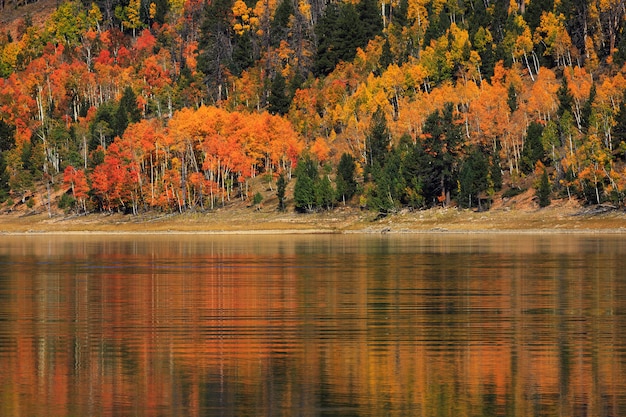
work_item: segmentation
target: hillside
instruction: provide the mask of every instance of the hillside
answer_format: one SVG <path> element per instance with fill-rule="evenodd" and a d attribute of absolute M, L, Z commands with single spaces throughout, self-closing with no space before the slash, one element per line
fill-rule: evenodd
<path fill-rule="evenodd" d="M 288 180 L 284 198 L 289 212 L 368 212 L 378 219 L 437 208 L 462 208 L 474 212 L 520 210 L 530 213 L 544 206 L 578 210 L 593 204 L 622 208 L 626 183 L 626 99 L 624 11 L 619 2 L 584 4 L 538 0 L 530 2 L 449 2 L 441 0 L 406 0 L 390 4 L 369 0 L 323 4 L 306 0 L 185 2 L 161 0 L 150 3 L 136 1 L 54 2 L 44 0 L 21 6 L 5 5 L 0 16 L 0 197 L 3 212 L 13 217 L 39 211 L 55 216 L 85 213 L 160 215 L 258 209 L 278 205 L 276 190 L 280 177 Z"/>

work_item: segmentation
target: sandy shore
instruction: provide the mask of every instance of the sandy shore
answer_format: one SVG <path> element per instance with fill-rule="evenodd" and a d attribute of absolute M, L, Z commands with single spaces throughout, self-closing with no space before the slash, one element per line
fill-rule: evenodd
<path fill-rule="evenodd" d="M 292 212 L 281 213 L 273 210 L 257 211 L 250 209 L 225 209 L 204 213 L 166 214 L 152 213 L 135 216 L 116 214 L 94 214 L 78 216 L 58 215 L 50 216 L 46 213 L 35 213 L 0 215 L 0 234 L 65 233 L 153 233 L 234 234 L 303 234 L 326 233 L 552 233 L 626 233 L 626 211 L 603 208 L 571 209 L 556 207 L 552 208 L 529 210 L 511 210 L 507 209 L 478 212 L 453 208 L 418 211 L 405 211 L 381 218 L 370 212 L 356 209 L 338 209 L 331 212 L 308 214 L 300 214 Z"/>

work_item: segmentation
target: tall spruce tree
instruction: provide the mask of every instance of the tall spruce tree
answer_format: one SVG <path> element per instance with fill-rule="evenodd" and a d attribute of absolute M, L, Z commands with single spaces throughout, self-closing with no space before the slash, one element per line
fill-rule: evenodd
<path fill-rule="evenodd" d="M 281 211 L 285 211 L 286 207 L 285 201 L 286 191 L 287 182 L 284 175 L 282 174 L 281 173 L 277 181 L 277 188 L 278 210 Z"/>
<path fill-rule="evenodd" d="M 523 173 L 527 174 L 532 173 L 538 160 L 544 162 L 545 157 L 545 153 L 541 139 L 543 131 L 543 126 L 537 122 L 532 122 L 527 129 L 526 136 L 522 150 L 520 167 Z"/>
<path fill-rule="evenodd" d="M 388 129 L 386 117 L 381 107 L 378 107 L 372 117 L 369 133 L 366 138 L 367 150 L 367 164 L 370 168 L 376 162 L 382 167 L 385 163 L 385 159 L 388 153 L 391 140 L 390 133 Z"/>
<path fill-rule="evenodd" d="M 285 115 L 289 110 L 290 104 L 290 100 L 286 92 L 286 82 L 279 70 L 273 78 L 270 89 L 270 94 L 268 100 L 268 111 L 273 114 Z"/>
<path fill-rule="evenodd" d="M 546 207 L 550 205 L 551 201 L 550 197 L 551 189 L 547 172 L 545 168 L 544 169 L 536 192 L 536 196 L 538 199 L 538 203 L 541 208 Z"/>
<path fill-rule="evenodd" d="M 294 203 L 296 211 L 303 212 L 311 212 L 316 206 L 315 183 L 318 177 L 318 171 L 316 162 L 312 160 L 309 156 L 306 156 L 299 161 L 295 171 L 296 178 L 296 182 L 294 190 Z"/>
<path fill-rule="evenodd" d="M 461 206 L 470 208 L 475 207 L 482 209 L 480 198 L 480 194 L 487 191 L 489 184 L 488 180 L 489 176 L 489 162 L 483 150 L 476 146 L 470 153 L 463 163 L 460 170 L 459 177 L 459 192 L 458 201 Z"/>
<path fill-rule="evenodd" d="M 336 178 L 336 190 L 337 200 L 344 203 L 352 198 L 356 192 L 357 186 L 355 178 L 356 164 L 351 154 L 343 153 L 337 167 Z"/>

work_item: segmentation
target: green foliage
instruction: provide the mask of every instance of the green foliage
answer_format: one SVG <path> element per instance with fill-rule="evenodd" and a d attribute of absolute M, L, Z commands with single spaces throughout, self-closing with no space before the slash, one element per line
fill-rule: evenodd
<path fill-rule="evenodd" d="M 520 167 L 522 171 L 527 174 L 531 173 L 534 169 L 537 161 L 544 161 L 545 157 L 545 153 L 541 139 L 543 131 L 543 126 L 536 122 L 532 122 L 528 127 L 521 156 L 521 165 Z"/>
<path fill-rule="evenodd" d="M 479 195 L 487 190 L 489 185 L 488 179 L 489 175 L 489 166 L 488 159 L 481 148 L 475 147 L 462 164 L 459 175 L 459 196 L 458 201 L 461 206 L 471 208 L 477 205 L 480 210 L 482 208 Z"/>
<path fill-rule="evenodd" d="M 567 77 L 562 77 L 561 85 L 557 91 L 557 97 L 559 104 L 557 111 L 557 116 L 562 117 L 565 112 L 569 112 L 571 115 L 574 102 L 574 98 L 569 88 Z"/>
<path fill-rule="evenodd" d="M 339 4 L 331 3 L 326 6 L 324 13 L 318 21 L 315 27 L 315 31 L 318 41 L 313 70 L 316 75 L 328 75 L 340 61 L 350 61 L 354 58 L 357 48 L 364 48 L 370 40 L 382 32 L 382 21 L 375 0 L 363 0 L 357 5 L 348 2 Z"/>
<path fill-rule="evenodd" d="M 550 205 L 551 201 L 550 197 L 551 191 L 551 187 L 549 181 L 548 175 L 546 170 L 544 169 L 536 192 L 536 196 L 538 199 L 538 203 L 541 208 L 546 207 Z"/>
<path fill-rule="evenodd" d="M 296 182 L 294 190 L 294 203 L 296 211 L 303 212 L 312 212 L 316 205 L 315 184 L 318 177 L 318 173 L 317 164 L 308 156 L 306 156 L 299 161 L 295 172 L 296 178 Z"/>
<path fill-rule="evenodd" d="M 613 149 L 618 150 L 623 148 L 622 144 L 626 144 L 626 90 L 624 90 L 622 100 L 619 106 L 618 112 L 615 116 L 615 125 L 612 132 L 612 145 Z M 626 153 L 621 153 L 623 158 L 626 159 Z"/>
<path fill-rule="evenodd" d="M 277 181 L 277 190 L 278 206 L 278 210 L 281 211 L 285 211 L 286 208 L 285 203 L 285 198 L 287 182 L 284 175 L 282 174 L 281 173 Z"/>
<path fill-rule="evenodd" d="M 508 93 L 507 103 L 511 112 L 512 113 L 516 111 L 518 107 L 517 98 L 517 93 L 515 89 L 515 86 L 511 83 L 510 82 L 508 89 Z"/>
<path fill-rule="evenodd" d="M 73 208 L 76 202 L 76 200 L 69 194 L 64 192 L 58 202 L 58 207 L 63 210 L 68 211 Z"/>
<path fill-rule="evenodd" d="M 593 105 L 597 94 L 596 88 L 596 84 L 594 82 L 590 89 L 590 93 L 588 99 L 584 104 L 581 110 L 581 119 L 580 123 L 583 131 L 587 131 L 591 123 L 592 113 L 593 109 Z"/>
<path fill-rule="evenodd" d="M 356 192 L 357 186 L 355 178 L 356 164 L 352 155 L 345 153 L 341 157 L 340 161 L 337 167 L 336 178 L 336 193 L 337 201 L 345 202 L 351 199 Z"/>
<path fill-rule="evenodd" d="M 268 99 L 268 111 L 273 114 L 278 114 L 282 115 L 286 114 L 289 110 L 291 100 L 286 93 L 286 85 L 285 80 L 281 73 L 277 72 L 273 78 L 271 84 L 270 95 Z"/>
<path fill-rule="evenodd" d="M 335 198 L 335 191 L 329 178 L 327 175 L 323 175 L 321 178 L 317 178 L 314 183 L 314 190 L 316 207 L 324 209 L 331 209 L 333 206 Z"/>
<path fill-rule="evenodd" d="M 375 113 L 373 114 L 369 132 L 367 136 L 367 150 L 368 154 L 367 158 L 367 162 L 370 167 L 375 163 L 377 163 L 382 166 L 385 164 L 385 160 L 388 153 L 391 140 L 390 132 L 388 130 L 386 117 L 381 107 L 378 107 Z"/>
<path fill-rule="evenodd" d="M 231 40 L 233 36 L 231 25 L 233 0 L 216 0 L 209 3 L 204 10 L 204 17 L 201 26 L 201 35 L 199 41 L 198 68 L 204 75 L 206 84 L 209 90 L 209 96 L 214 103 L 219 102 L 226 97 L 226 86 L 225 84 L 227 80 L 225 70 L 231 62 L 232 56 Z"/>

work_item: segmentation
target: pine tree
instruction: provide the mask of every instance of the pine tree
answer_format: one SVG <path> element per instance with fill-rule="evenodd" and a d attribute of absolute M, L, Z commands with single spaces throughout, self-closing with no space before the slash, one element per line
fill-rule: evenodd
<path fill-rule="evenodd" d="M 618 111 L 615 116 L 615 120 L 616 124 L 613 128 L 612 135 L 612 147 L 615 151 L 620 150 L 622 151 L 622 157 L 626 160 L 626 90 L 624 90 L 622 100 L 619 107 Z"/>
<path fill-rule="evenodd" d="M 284 78 L 280 72 L 277 72 L 272 80 L 270 91 L 270 95 L 268 99 L 268 111 L 273 114 L 285 115 L 289 110 L 290 104 L 290 100 L 286 93 L 286 83 Z"/>
<path fill-rule="evenodd" d="M 590 127 L 593 106 L 597 93 L 596 89 L 596 85 L 597 84 L 593 83 L 590 89 L 589 97 L 583 106 L 581 110 L 581 126 L 584 132 Z"/>
<path fill-rule="evenodd" d="M 351 154 L 343 153 L 337 168 L 336 179 L 337 200 L 344 203 L 351 198 L 356 192 L 357 184 L 354 177 L 355 175 L 356 165 L 354 159 Z"/>
<path fill-rule="evenodd" d="M 545 153 L 541 139 L 543 131 L 543 126 L 536 122 L 532 122 L 527 129 L 526 136 L 522 150 L 520 167 L 522 171 L 527 174 L 531 173 L 534 170 L 536 162 L 545 160 Z"/>
<path fill-rule="evenodd" d="M 225 69 L 229 66 L 232 56 L 232 32 L 230 23 L 232 12 L 232 0 L 216 0 L 209 3 L 205 10 L 200 32 L 198 58 L 198 69 L 205 75 L 205 82 L 209 91 L 209 96 L 214 102 L 218 102 L 226 97 L 226 91 L 225 87 L 226 79 L 226 74 Z"/>
<path fill-rule="evenodd" d="M 557 110 L 557 115 L 560 119 L 567 110 L 571 115 L 574 101 L 573 96 L 569 88 L 567 77 L 562 77 L 562 81 L 561 85 L 557 91 L 557 98 L 559 102 L 559 106 Z"/>
<path fill-rule="evenodd" d="M 511 112 L 512 113 L 516 111 L 518 107 L 517 97 L 517 93 L 515 89 L 515 86 L 511 83 L 510 82 L 508 89 L 508 93 L 507 103 Z"/>
<path fill-rule="evenodd" d="M 373 114 L 369 132 L 367 136 L 367 164 L 371 167 L 376 162 L 382 166 L 384 165 L 386 156 L 389 151 L 390 139 L 390 133 L 388 129 L 386 117 L 381 107 L 378 107 L 375 113 Z"/>
<path fill-rule="evenodd" d="M 549 181 L 547 172 L 544 167 L 543 173 L 541 177 L 539 185 L 536 192 L 536 196 L 538 199 L 538 203 L 541 208 L 549 206 L 551 202 L 550 195 L 551 189 Z"/>
<path fill-rule="evenodd" d="M 317 164 L 309 157 L 307 156 L 300 160 L 296 168 L 295 174 L 296 176 L 296 182 L 294 190 L 294 199 L 295 209 L 300 212 L 312 212 L 316 205 L 315 184 L 318 177 Z"/>
<path fill-rule="evenodd" d="M 458 201 L 461 206 L 471 208 L 477 205 L 479 209 L 482 209 L 479 195 L 487 190 L 489 185 L 488 180 L 489 171 L 488 160 L 483 151 L 479 148 L 475 148 L 463 163 L 459 175 L 459 196 Z"/>
<path fill-rule="evenodd" d="M 314 187 L 315 201 L 317 207 L 325 209 L 331 209 L 333 205 L 334 201 L 335 191 L 329 178 L 328 175 L 324 175 L 320 178 L 317 178 L 314 183 Z"/>
<path fill-rule="evenodd" d="M 286 188 L 287 182 L 284 175 L 282 174 L 281 173 L 277 181 L 277 187 L 278 209 L 280 211 L 285 211 L 286 207 L 285 202 Z"/>

